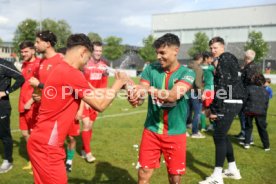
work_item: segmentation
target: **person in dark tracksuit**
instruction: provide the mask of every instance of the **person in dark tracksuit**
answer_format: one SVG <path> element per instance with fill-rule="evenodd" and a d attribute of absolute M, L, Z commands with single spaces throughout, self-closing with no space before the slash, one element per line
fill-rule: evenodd
<path fill-rule="evenodd" d="M 240 171 L 237 168 L 235 161 L 234 153 L 232 145 L 229 138 L 227 134 L 230 128 L 235 116 L 239 113 L 242 108 L 243 101 L 245 90 L 242 83 L 241 76 L 240 67 L 237 58 L 232 54 L 224 51 L 224 40 L 220 37 L 213 37 L 209 42 L 210 49 L 213 55 L 218 61 L 215 69 L 214 80 L 215 96 L 213 102 L 210 106 L 211 113 L 209 117 L 212 120 L 214 120 L 214 132 L 213 137 L 215 145 L 215 167 L 213 172 L 211 176 L 207 177 L 206 180 L 199 182 L 201 184 L 223 184 L 223 178 L 241 179 Z M 222 172 L 225 159 L 227 157 L 228 165 L 228 169 L 223 170 Z"/>
<path fill-rule="evenodd" d="M 243 144 L 245 149 L 249 149 L 250 147 L 250 138 L 252 134 L 253 126 L 253 119 L 255 119 L 259 135 L 263 144 L 263 147 L 265 151 L 269 151 L 270 149 L 269 137 L 266 129 L 267 125 L 266 118 L 269 101 L 269 95 L 266 90 L 264 84 L 266 82 L 265 78 L 262 73 L 256 73 L 252 78 L 252 85 L 247 86 L 246 91 L 246 98 L 243 110 L 245 114 L 245 121 L 246 119 L 245 128 L 245 141 L 240 143 Z"/>
<path fill-rule="evenodd" d="M 9 94 L 21 87 L 21 86 L 24 82 L 24 78 L 21 74 L 11 62 L 5 60 L 0 58 L 0 139 L 2 140 L 4 148 L 4 159 L 2 164 L 0 167 L 0 173 L 5 173 L 9 171 L 13 167 L 12 162 L 13 162 L 12 153 L 13 145 L 10 127 L 10 123 L 11 107 L 9 99 Z M 13 85 L 11 85 L 11 82 L 13 78 L 15 81 Z"/>

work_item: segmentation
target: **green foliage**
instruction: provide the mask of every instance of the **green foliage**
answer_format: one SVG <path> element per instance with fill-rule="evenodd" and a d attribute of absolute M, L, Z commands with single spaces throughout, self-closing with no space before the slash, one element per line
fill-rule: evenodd
<path fill-rule="evenodd" d="M 139 51 L 139 56 L 145 61 L 153 62 L 156 61 L 157 56 L 156 55 L 155 48 L 154 50 L 153 44 L 155 40 L 153 36 L 154 35 L 149 35 L 148 37 L 143 39 L 143 46 Z"/>
<path fill-rule="evenodd" d="M 49 30 L 53 32 L 57 37 L 57 43 L 55 47 L 56 49 L 64 47 L 66 47 L 67 39 L 72 33 L 71 32 L 71 28 L 68 23 L 64 20 L 55 21 L 51 19 L 44 19 L 42 22 L 42 30 Z"/>
<path fill-rule="evenodd" d="M 3 42 L 3 41 L 0 37 L 0 46 Z"/>
<path fill-rule="evenodd" d="M 22 41 L 29 40 L 34 42 L 35 41 L 36 33 L 39 29 L 39 22 L 35 20 L 31 19 L 27 19 L 23 21 L 17 26 L 13 40 L 14 48 L 15 48 L 15 52 L 19 53 L 19 45 Z M 65 47 L 66 45 L 67 39 L 68 37 L 71 33 L 71 29 L 68 23 L 64 20 L 55 21 L 51 19 L 45 19 L 41 22 L 42 28 L 42 30 L 49 30 L 53 32 L 57 37 L 57 43 L 55 47 L 58 49 L 58 48 Z"/>
<path fill-rule="evenodd" d="M 35 20 L 31 19 L 27 19 L 23 21 L 18 25 L 14 35 L 13 41 L 14 51 L 18 53 L 19 53 L 19 44 L 24 41 L 26 40 L 33 41 L 34 43 L 35 39 L 35 34 L 38 29 L 39 23 Z"/>
<path fill-rule="evenodd" d="M 102 38 L 101 37 L 98 33 L 91 32 L 90 31 L 87 35 L 91 41 L 92 42 L 93 42 L 97 41 L 102 42 Z"/>
<path fill-rule="evenodd" d="M 256 54 L 255 59 L 256 62 L 258 62 L 262 61 L 266 57 L 269 50 L 269 47 L 267 42 L 265 42 L 262 36 L 262 34 L 261 32 L 251 31 L 248 36 L 248 40 L 245 45 L 244 47 L 245 51 L 249 49 L 254 50 Z"/>
<path fill-rule="evenodd" d="M 113 61 L 120 58 L 124 53 L 125 49 L 125 46 L 121 45 L 122 41 L 122 38 L 117 37 L 113 36 L 111 36 L 104 39 L 104 49 L 103 53 L 104 57 L 111 61 Z"/>
<path fill-rule="evenodd" d="M 208 50 L 209 48 L 208 43 L 209 39 L 207 35 L 205 35 L 207 34 L 203 32 L 199 32 L 195 34 L 195 38 L 193 42 L 193 47 L 192 47 L 188 50 L 188 54 L 191 58 L 192 57 L 196 54 L 201 53 Z"/>

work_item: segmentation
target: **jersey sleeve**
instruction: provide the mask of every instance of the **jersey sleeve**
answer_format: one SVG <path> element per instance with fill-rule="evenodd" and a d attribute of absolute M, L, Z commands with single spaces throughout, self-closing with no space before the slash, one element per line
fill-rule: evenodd
<path fill-rule="evenodd" d="M 73 88 L 74 92 L 78 97 L 82 99 L 85 95 L 85 94 L 89 93 L 92 89 L 89 86 L 88 82 L 85 78 L 82 72 L 78 70 L 73 70 L 70 72 L 68 72 L 67 81 L 67 85 Z"/>
<path fill-rule="evenodd" d="M 194 71 L 190 69 L 187 69 L 187 70 L 179 81 L 180 82 L 182 82 L 188 85 L 188 86 L 192 86 L 194 82 L 196 75 Z"/>
<path fill-rule="evenodd" d="M 146 82 L 146 83 L 150 84 L 151 68 L 149 64 L 143 71 L 141 74 L 141 78 L 140 82 Z"/>

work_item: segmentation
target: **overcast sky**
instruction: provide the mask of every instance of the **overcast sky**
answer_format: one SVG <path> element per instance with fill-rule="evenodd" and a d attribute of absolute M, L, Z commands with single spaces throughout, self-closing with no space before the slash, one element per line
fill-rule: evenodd
<path fill-rule="evenodd" d="M 275 4 L 276 0 L 0 0 L 0 38 L 5 41 L 11 41 L 16 28 L 19 23 L 27 18 L 30 18 L 38 20 L 48 18 L 56 20 L 64 19 L 69 23 L 74 33 L 81 33 L 96 32 L 102 37 L 115 36 L 123 38 L 123 43 L 134 45 L 141 45 L 142 39 L 148 36 L 151 32 L 151 15 L 153 14 L 177 12 L 214 9 L 238 7 L 250 6 L 266 4 Z"/>

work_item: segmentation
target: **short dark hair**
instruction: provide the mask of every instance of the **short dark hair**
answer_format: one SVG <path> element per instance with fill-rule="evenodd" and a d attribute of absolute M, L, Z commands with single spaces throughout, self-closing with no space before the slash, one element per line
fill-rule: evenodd
<path fill-rule="evenodd" d="M 253 84 L 259 86 L 263 86 L 265 84 L 266 80 L 263 74 L 259 72 L 258 72 L 253 75 L 251 80 Z"/>
<path fill-rule="evenodd" d="M 98 41 L 94 41 L 92 42 L 93 46 L 103 46 L 102 42 Z"/>
<path fill-rule="evenodd" d="M 168 33 L 166 34 L 154 41 L 153 46 L 156 49 L 161 48 L 159 47 L 169 46 L 173 45 L 179 47 L 180 45 L 180 41 L 178 37 L 178 36 L 175 35 L 170 33 Z"/>
<path fill-rule="evenodd" d="M 27 41 L 23 41 L 22 44 L 21 42 L 19 46 L 20 50 L 27 48 L 34 49 L 34 43 L 32 41 L 26 40 Z"/>
<path fill-rule="evenodd" d="M 198 53 L 193 56 L 193 60 L 200 60 L 198 59 L 203 58 L 203 55 L 201 53 Z"/>
<path fill-rule="evenodd" d="M 93 46 L 89 38 L 89 37 L 82 33 L 78 34 L 73 34 L 68 37 L 67 42 L 67 50 L 72 48 L 76 46 L 82 46 L 86 47 L 91 53 L 93 50 Z"/>
<path fill-rule="evenodd" d="M 57 42 L 57 38 L 55 34 L 52 32 L 48 30 L 44 30 L 44 31 L 37 32 L 36 37 L 37 37 L 46 42 L 50 42 L 51 46 L 53 47 L 55 46 Z"/>
<path fill-rule="evenodd" d="M 224 39 L 218 36 L 219 37 L 213 37 L 209 42 L 209 46 L 210 46 L 214 43 L 218 42 L 224 45 L 225 44 Z"/>
<path fill-rule="evenodd" d="M 202 56 L 204 61 L 208 58 L 212 57 L 212 53 L 207 51 L 206 51 L 202 53 Z"/>

